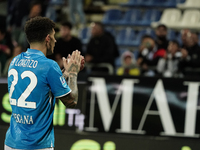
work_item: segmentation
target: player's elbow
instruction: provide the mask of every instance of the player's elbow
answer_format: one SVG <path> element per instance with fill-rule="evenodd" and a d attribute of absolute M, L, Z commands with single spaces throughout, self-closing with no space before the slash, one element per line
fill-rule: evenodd
<path fill-rule="evenodd" d="M 78 100 L 78 96 L 77 93 L 72 91 L 70 94 L 70 100 L 68 102 L 67 106 L 65 107 L 70 108 L 75 108 L 77 104 Z"/>
<path fill-rule="evenodd" d="M 65 104 L 66 107 L 69 108 L 75 108 L 77 104 L 77 102 L 73 101 L 73 102 Z"/>
<path fill-rule="evenodd" d="M 77 104 L 78 98 L 78 97 L 75 93 L 74 95 L 72 91 L 71 93 L 65 96 L 60 98 L 60 99 L 67 108 L 75 108 Z"/>

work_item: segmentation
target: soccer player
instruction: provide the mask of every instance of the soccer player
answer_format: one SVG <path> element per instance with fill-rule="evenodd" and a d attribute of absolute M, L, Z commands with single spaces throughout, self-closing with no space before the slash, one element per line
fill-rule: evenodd
<path fill-rule="evenodd" d="M 26 22 L 25 29 L 26 37 L 31 47 L 26 52 L 22 53 L 14 58 L 11 63 L 8 72 L 8 84 L 9 98 L 12 109 L 12 113 L 10 122 L 10 126 L 6 134 L 5 143 L 5 150 L 15 150 L 22 149 L 31 150 L 35 149 L 46 150 L 54 150 L 54 140 L 53 117 L 55 98 L 59 98 L 66 107 L 72 108 L 76 106 L 78 98 L 77 75 L 80 70 L 80 64 L 82 57 L 77 49 L 67 59 L 63 58 L 63 62 L 65 71 L 62 73 L 58 65 L 55 61 L 51 60 L 45 56 L 49 53 L 53 53 L 54 46 L 56 41 L 54 37 L 55 31 L 54 32 L 55 23 L 49 19 L 44 17 L 35 17 Z M 68 84 L 65 82 L 68 77 Z"/>

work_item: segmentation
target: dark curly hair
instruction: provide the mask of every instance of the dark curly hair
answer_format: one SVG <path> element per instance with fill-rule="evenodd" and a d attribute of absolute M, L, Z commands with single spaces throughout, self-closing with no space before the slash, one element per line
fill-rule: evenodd
<path fill-rule="evenodd" d="M 62 26 L 66 26 L 67 27 L 71 30 L 73 26 L 72 25 L 70 22 L 66 21 L 61 23 Z"/>
<path fill-rule="evenodd" d="M 36 42 L 40 42 L 40 43 L 44 41 L 47 35 L 53 32 L 53 30 L 51 30 L 55 28 L 55 23 L 53 21 L 46 17 L 42 17 L 38 16 L 38 17 L 31 18 L 31 19 L 27 21 L 24 28 L 28 42 L 31 43 Z"/>

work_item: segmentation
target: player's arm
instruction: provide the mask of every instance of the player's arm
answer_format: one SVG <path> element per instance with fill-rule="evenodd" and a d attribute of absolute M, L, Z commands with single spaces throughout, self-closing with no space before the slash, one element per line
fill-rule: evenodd
<path fill-rule="evenodd" d="M 80 71 L 81 57 L 80 52 L 78 51 L 74 51 L 72 54 L 72 55 L 69 60 L 63 58 L 63 63 L 65 71 L 63 73 L 64 78 L 67 79 L 68 77 L 68 86 L 70 87 L 71 91 L 68 95 L 61 97 L 60 98 L 60 99 L 66 107 L 70 108 L 74 108 L 77 104 L 78 100 L 78 95 L 77 78 L 78 72 Z"/>
<path fill-rule="evenodd" d="M 71 91 L 68 95 L 61 97 L 60 98 L 60 99 L 66 107 L 70 108 L 74 108 L 77 104 L 78 100 L 78 95 L 77 80 L 77 75 L 73 74 L 69 74 L 68 77 L 68 86 L 70 87 Z"/>

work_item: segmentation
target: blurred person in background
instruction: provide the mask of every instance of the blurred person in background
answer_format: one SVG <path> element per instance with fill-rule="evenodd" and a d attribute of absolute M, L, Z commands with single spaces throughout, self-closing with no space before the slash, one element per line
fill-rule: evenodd
<path fill-rule="evenodd" d="M 92 63 L 96 64 L 103 63 L 107 63 L 113 66 L 114 68 L 115 52 L 115 46 L 113 42 L 113 39 L 105 33 L 104 28 L 102 23 L 98 22 L 93 22 L 91 25 L 91 38 L 88 44 L 87 45 L 85 57 L 85 61 L 88 63 Z"/>
<path fill-rule="evenodd" d="M 29 7 L 26 7 L 30 5 L 31 1 L 32 0 L 8 0 L 8 4 L 7 9 L 8 9 L 7 24 L 7 29 L 11 34 L 12 32 L 13 41 L 14 39 L 17 43 L 18 41 L 18 39 L 22 29 L 21 27 L 22 25 L 22 21 L 24 17 L 24 16 L 28 15 L 29 11 Z"/>
<path fill-rule="evenodd" d="M 135 57 L 133 53 L 129 51 L 125 51 L 122 55 L 121 58 L 122 66 L 117 69 L 117 75 L 127 75 L 138 76 L 140 75 L 140 71 L 136 63 Z"/>
<path fill-rule="evenodd" d="M 38 1 L 32 1 L 30 4 L 30 9 L 29 14 L 23 17 L 21 25 L 21 30 L 20 35 L 18 40 L 18 44 L 22 45 L 23 47 L 28 48 L 29 46 L 28 42 L 27 42 L 25 34 L 23 30 L 25 24 L 28 20 L 37 16 L 42 16 L 42 10 L 43 12 L 42 8 L 43 8 L 42 2 L 41 2 L 37 0 Z"/>
<path fill-rule="evenodd" d="M 157 66 L 157 72 L 164 77 L 175 77 L 178 70 L 178 66 L 181 56 L 180 47 L 179 43 L 175 40 L 171 40 L 173 41 L 170 41 L 167 49 L 167 53 L 163 56 L 165 57 L 159 59 Z"/>
<path fill-rule="evenodd" d="M 86 22 L 85 19 L 85 14 L 83 10 L 83 0 L 70 0 L 68 1 L 69 5 L 69 12 L 72 24 L 75 26 L 79 24 L 82 24 L 80 25 L 84 26 Z M 79 16 L 79 21 L 77 21 L 76 16 L 77 13 Z"/>
<path fill-rule="evenodd" d="M 181 32 L 181 43 L 182 43 L 181 47 L 186 49 L 188 46 L 188 42 L 187 38 L 190 36 L 191 32 L 189 29 L 182 29 Z"/>
<path fill-rule="evenodd" d="M 3 76 L 7 76 L 8 70 L 10 63 L 14 57 L 20 54 L 22 54 L 20 53 L 24 51 L 22 46 L 18 45 L 19 46 L 14 47 L 13 52 L 12 58 L 11 56 L 6 62 L 3 72 Z"/>
<path fill-rule="evenodd" d="M 179 64 L 179 71 L 183 73 L 185 76 L 186 74 L 186 70 L 184 70 L 188 67 L 192 69 L 196 68 L 200 68 L 200 46 L 198 44 L 198 33 L 192 32 L 188 32 L 186 37 L 185 40 L 186 45 L 185 47 L 181 49 L 182 57 L 182 58 Z"/>
<path fill-rule="evenodd" d="M 55 59 L 58 64 L 59 64 L 60 68 L 63 68 L 63 64 L 62 57 L 66 57 L 67 59 L 68 54 L 73 54 L 71 53 L 75 50 L 79 50 L 82 54 L 82 44 L 80 40 L 72 35 L 71 32 L 72 28 L 72 24 L 69 22 L 62 22 L 61 25 L 59 33 L 60 33 L 60 38 L 58 38 L 57 42 L 54 49 L 54 56 L 51 56 L 51 58 Z"/>
<path fill-rule="evenodd" d="M 12 56 L 13 46 L 11 38 L 11 35 L 7 32 L 5 27 L 4 26 L 0 26 L 0 64 L 1 68 L 0 66 L 1 70 L 0 71 L 3 72 L 5 64 L 7 60 L 8 59 Z"/>
<path fill-rule="evenodd" d="M 156 37 L 155 41 L 156 43 L 157 49 L 163 49 L 167 50 L 168 44 L 169 42 L 167 38 L 167 31 L 168 33 L 167 29 L 168 30 L 166 26 L 164 24 L 160 24 L 160 26 L 159 24 L 155 31 Z"/>
<path fill-rule="evenodd" d="M 7 0 L 0 0 L 0 23 L 1 27 L 2 25 L 6 27 L 7 12 L 7 2 L 8 4 Z"/>
<path fill-rule="evenodd" d="M 154 76 L 156 72 L 156 67 L 159 59 L 165 56 L 166 51 L 163 49 L 161 49 L 157 50 L 155 41 L 154 40 L 151 36 L 147 35 L 146 35 L 142 37 L 140 47 L 139 53 L 137 61 L 138 66 L 141 68 L 141 74 L 142 74 L 146 76 Z"/>
<path fill-rule="evenodd" d="M 108 30 L 104 30 L 104 34 L 110 38 L 113 44 L 114 52 L 114 59 L 118 58 L 120 56 L 118 46 L 116 42 L 115 36 L 109 31 Z"/>

